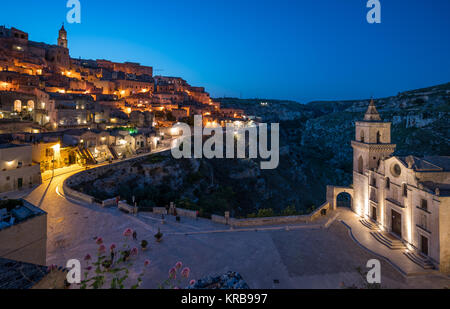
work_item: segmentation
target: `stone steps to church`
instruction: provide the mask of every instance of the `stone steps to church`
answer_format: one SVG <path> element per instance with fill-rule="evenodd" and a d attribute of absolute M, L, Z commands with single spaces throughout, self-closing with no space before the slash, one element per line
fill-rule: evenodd
<path fill-rule="evenodd" d="M 392 238 L 386 235 L 385 235 L 381 232 L 371 232 L 370 234 L 379 242 L 387 247 L 392 250 L 399 250 L 406 249 L 406 246 L 399 240 L 392 239 Z"/>

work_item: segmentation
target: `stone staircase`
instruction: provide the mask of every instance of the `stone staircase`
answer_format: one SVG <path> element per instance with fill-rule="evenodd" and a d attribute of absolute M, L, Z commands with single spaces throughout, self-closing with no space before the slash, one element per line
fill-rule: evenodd
<path fill-rule="evenodd" d="M 380 232 L 371 232 L 370 234 L 379 242 L 387 247 L 392 250 L 402 250 L 406 249 L 406 246 L 398 239 L 397 239 L 393 236 L 386 233 Z"/>
<path fill-rule="evenodd" d="M 419 255 L 413 252 L 404 252 L 404 255 L 410 259 L 410 260 L 418 265 L 424 269 L 434 269 L 434 265 L 426 258 Z"/>
<path fill-rule="evenodd" d="M 378 229 L 376 225 L 364 219 L 360 219 L 362 220 L 359 220 L 362 225 L 371 230 L 376 231 Z"/>

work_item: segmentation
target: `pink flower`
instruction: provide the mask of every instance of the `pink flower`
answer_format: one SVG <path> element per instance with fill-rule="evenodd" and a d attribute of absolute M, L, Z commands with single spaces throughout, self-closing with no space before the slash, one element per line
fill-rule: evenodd
<path fill-rule="evenodd" d="M 176 279 L 176 274 L 177 270 L 175 268 L 171 268 L 169 271 L 169 278 L 174 279 Z"/>
<path fill-rule="evenodd" d="M 114 245 L 113 243 L 110 247 L 110 251 L 113 251 L 116 247 L 115 243 Z"/>
<path fill-rule="evenodd" d="M 57 266 L 54 264 L 53 264 L 49 266 L 48 269 L 49 272 L 53 271 L 57 269 Z"/>
<path fill-rule="evenodd" d="M 90 254 L 87 254 L 84 259 L 86 261 L 91 260 L 91 258 Z"/>
<path fill-rule="evenodd" d="M 181 263 L 180 261 L 176 263 L 175 267 L 177 270 L 181 269 L 182 265 L 182 261 Z"/>
<path fill-rule="evenodd" d="M 194 285 L 196 281 L 195 280 L 191 280 L 190 283 L 190 285 Z"/>
<path fill-rule="evenodd" d="M 135 247 L 131 250 L 130 255 L 134 256 L 138 254 L 138 249 Z"/>
<path fill-rule="evenodd" d="M 99 249 L 99 253 L 105 253 L 106 252 L 106 248 L 105 245 L 102 244 L 99 248 L 98 251 Z"/>
<path fill-rule="evenodd" d="M 98 237 L 96 241 L 96 244 L 99 245 L 103 244 L 103 240 L 102 237 Z"/>
<path fill-rule="evenodd" d="M 133 232 L 132 229 L 128 228 L 124 231 L 123 235 L 126 237 L 130 237 L 131 236 Z"/>
<path fill-rule="evenodd" d="M 186 267 L 182 270 L 181 275 L 182 277 L 187 278 L 188 278 L 190 273 L 190 269 L 187 267 Z"/>
<path fill-rule="evenodd" d="M 144 265 L 145 266 L 147 267 L 150 263 L 150 260 L 145 260 Z"/>

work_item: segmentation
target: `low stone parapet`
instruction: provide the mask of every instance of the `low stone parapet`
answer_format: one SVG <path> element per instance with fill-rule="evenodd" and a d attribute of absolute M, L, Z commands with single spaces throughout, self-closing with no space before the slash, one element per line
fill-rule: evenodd
<path fill-rule="evenodd" d="M 269 225 L 293 224 L 296 223 L 304 223 L 310 221 L 310 215 L 303 215 L 301 216 L 295 216 L 273 217 L 252 218 L 244 219 L 240 219 L 230 218 L 230 225 L 240 227 L 256 226 Z"/>
<path fill-rule="evenodd" d="M 227 224 L 227 221 L 225 217 L 224 216 L 212 215 L 211 218 L 212 221 L 218 223 L 223 224 Z"/>
<path fill-rule="evenodd" d="M 321 217 L 327 215 L 330 211 L 330 204 L 327 202 L 320 207 L 312 213 L 308 215 L 290 216 L 269 217 L 253 218 L 240 219 L 230 218 L 228 223 L 224 216 L 212 215 L 211 219 L 214 222 L 224 224 L 228 224 L 232 226 L 241 227 L 257 226 L 272 225 L 293 224 L 310 222 L 316 220 Z"/>
<path fill-rule="evenodd" d="M 320 207 L 312 213 L 310 214 L 311 220 L 312 221 L 313 221 L 319 218 L 319 217 L 327 215 L 331 210 L 332 212 L 331 206 L 329 202 L 326 202 Z"/>
<path fill-rule="evenodd" d="M 126 201 L 119 201 L 118 205 L 118 209 L 120 209 L 126 211 L 131 214 L 136 214 L 137 212 L 137 207 L 134 207 L 126 203 Z"/>
<path fill-rule="evenodd" d="M 153 213 L 156 214 L 163 215 L 167 215 L 167 209 L 164 207 L 153 207 Z"/>
<path fill-rule="evenodd" d="M 89 203 L 94 203 L 94 198 L 91 196 L 72 189 L 67 185 L 67 181 L 68 180 L 64 181 L 63 186 L 64 193 L 65 195 L 74 199 Z"/>
<path fill-rule="evenodd" d="M 177 215 L 184 217 L 193 218 L 197 218 L 197 212 L 192 210 L 188 210 L 179 208 L 176 208 Z"/>
<path fill-rule="evenodd" d="M 112 198 L 110 199 L 109 199 L 102 201 L 102 207 L 105 207 L 116 206 L 116 198 Z"/>

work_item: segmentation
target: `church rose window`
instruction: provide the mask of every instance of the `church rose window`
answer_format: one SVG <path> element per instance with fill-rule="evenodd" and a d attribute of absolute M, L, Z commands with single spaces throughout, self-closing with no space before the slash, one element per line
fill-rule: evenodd
<path fill-rule="evenodd" d="M 391 169 L 391 173 L 396 177 L 399 177 L 401 174 L 401 169 L 399 165 L 398 164 L 394 164 Z"/>

